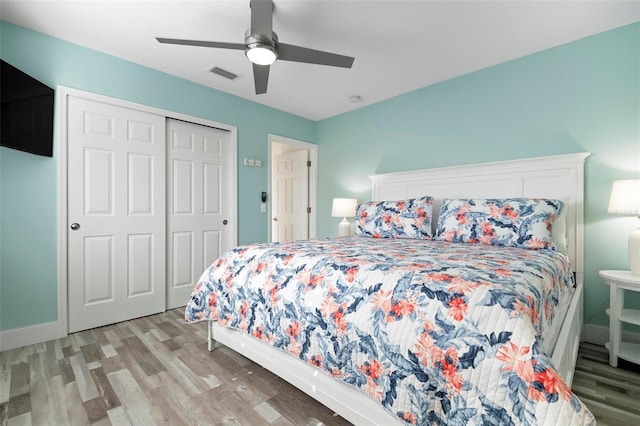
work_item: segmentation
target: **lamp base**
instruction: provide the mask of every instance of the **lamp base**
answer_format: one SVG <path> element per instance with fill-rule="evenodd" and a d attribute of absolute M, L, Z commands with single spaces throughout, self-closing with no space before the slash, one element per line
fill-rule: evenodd
<path fill-rule="evenodd" d="M 628 251 L 629 261 L 631 273 L 634 276 L 640 276 L 640 228 L 632 232 L 629 237 L 628 244 Z"/>
<path fill-rule="evenodd" d="M 341 219 L 343 220 L 339 223 L 339 236 L 343 237 L 346 236 L 350 236 L 351 234 L 351 225 L 346 218 Z"/>

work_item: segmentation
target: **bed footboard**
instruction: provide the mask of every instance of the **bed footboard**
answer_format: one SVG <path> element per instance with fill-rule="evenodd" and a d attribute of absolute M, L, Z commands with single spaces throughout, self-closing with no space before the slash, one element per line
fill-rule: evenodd
<path fill-rule="evenodd" d="M 208 351 L 214 351 L 217 342 L 247 357 L 295 386 L 354 424 L 389 425 L 400 425 L 401 422 L 366 395 L 355 392 L 345 384 L 335 381 L 316 369 L 280 350 L 267 346 L 255 340 L 250 336 L 238 331 L 221 327 L 214 321 L 208 321 Z M 571 385 L 581 336 L 582 320 L 583 286 L 580 281 L 577 286 L 552 355 L 552 361 L 569 387 Z"/>
<path fill-rule="evenodd" d="M 214 321 L 209 321 L 209 349 L 213 348 L 216 341 L 250 359 L 301 390 L 350 422 L 357 425 L 378 425 L 383 426 L 402 425 L 399 419 L 388 412 L 372 398 L 363 393 L 355 391 L 351 386 L 337 381 L 321 371 L 281 350 L 269 346 L 242 332 L 232 329 L 221 327 Z M 216 339 L 212 338 L 215 332 Z"/>

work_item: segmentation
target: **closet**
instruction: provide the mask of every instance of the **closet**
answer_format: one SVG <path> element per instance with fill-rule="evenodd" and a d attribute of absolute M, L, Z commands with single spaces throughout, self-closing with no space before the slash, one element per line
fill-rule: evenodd
<path fill-rule="evenodd" d="M 65 97 L 66 107 L 65 160 L 60 167 L 66 167 L 66 231 L 66 257 L 68 332 L 74 332 L 151 314 L 184 305 L 198 277 L 210 263 L 236 243 L 236 148 L 235 129 L 218 128 L 171 117 L 168 112 L 115 100 L 70 95 Z"/>

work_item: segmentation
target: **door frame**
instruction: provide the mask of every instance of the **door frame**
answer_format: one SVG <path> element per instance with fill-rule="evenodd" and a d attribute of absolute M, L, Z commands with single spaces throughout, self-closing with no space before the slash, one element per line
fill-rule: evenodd
<path fill-rule="evenodd" d="M 68 98 L 72 96 L 145 112 L 171 118 L 226 130 L 230 131 L 232 147 L 232 160 L 231 164 L 233 180 L 231 194 L 231 247 L 236 246 L 238 230 L 237 221 L 238 217 L 237 198 L 237 127 L 198 117 L 191 116 L 175 112 L 81 90 L 59 85 L 56 91 L 58 116 L 56 121 L 59 135 L 56 152 L 58 169 L 57 184 L 58 195 L 57 200 L 57 268 L 58 272 L 57 287 L 57 309 L 59 337 L 68 336 L 68 252 L 67 230 L 69 225 L 67 207 L 68 199 L 67 183 L 68 156 L 67 147 L 68 142 L 67 131 L 67 110 Z"/>
<path fill-rule="evenodd" d="M 273 146 L 275 143 L 283 145 L 287 145 L 302 149 L 308 150 L 311 163 L 309 170 L 309 205 L 311 212 L 308 217 L 309 221 L 308 227 L 309 231 L 309 239 L 315 239 L 317 235 L 317 187 L 318 153 L 318 146 L 315 144 L 274 134 L 268 134 L 268 159 L 269 157 L 268 183 L 269 193 L 273 195 L 271 164 L 273 163 L 274 151 Z M 271 197 L 269 197 L 268 204 L 268 241 L 272 241 L 272 235 L 271 224 L 272 220 Z"/>

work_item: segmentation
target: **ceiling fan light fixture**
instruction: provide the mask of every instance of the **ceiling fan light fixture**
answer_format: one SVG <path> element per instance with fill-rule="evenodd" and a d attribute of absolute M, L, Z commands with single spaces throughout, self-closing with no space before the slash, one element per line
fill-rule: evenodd
<path fill-rule="evenodd" d="M 274 47 L 264 43 L 254 43 L 256 44 L 249 45 L 245 52 L 248 59 L 253 63 L 259 65 L 271 65 L 276 61 L 277 57 L 277 53 Z"/>

